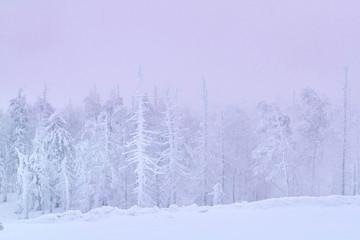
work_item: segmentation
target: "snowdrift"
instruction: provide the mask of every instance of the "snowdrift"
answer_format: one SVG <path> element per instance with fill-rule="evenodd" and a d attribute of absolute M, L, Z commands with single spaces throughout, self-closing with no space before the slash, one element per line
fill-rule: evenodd
<path fill-rule="evenodd" d="M 244 202 L 227 205 L 207 206 L 199 206 L 193 205 L 185 207 L 172 206 L 167 209 L 133 207 L 127 210 L 110 207 L 103 207 L 84 213 L 77 211 L 69 211 L 64 213 L 46 215 L 28 220 L 4 220 L 5 230 L 0 233 L 0 239 L 64 239 L 68 240 L 79 239 L 160 239 L 202 239 L 206 240 L 219 239 L 295 239 L 358 240 L 360 235 L 360 196 L 330 196 L 328 197 L 306 197 L 275 199 L 271 199 L 250 203 Z"/>

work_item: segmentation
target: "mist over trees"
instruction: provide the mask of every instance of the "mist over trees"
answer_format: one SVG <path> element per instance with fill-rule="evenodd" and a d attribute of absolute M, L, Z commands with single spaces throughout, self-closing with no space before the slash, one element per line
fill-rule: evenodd
<path fill-rule="evenodd" d="M 260 101 L 253 109 L 233 105 L 214 111 L 204 80 L 203 85 L 200 113 L 194 113 L 180 103 L 177 89 L 149 97 L 142 89 L 142 75 L 139 71 L 139 86 L 131 108 L 124 105 L 120 94 L 121 86 L 114 88 L 110 99 L 102 101 L 95 87 L 91 89 L 82 106 L 68 105 L 56 110 L 48 101 L 46 87 L 35 103 L 27 103 L 24 91 L 20 91 L 11 101 L 6 112 L 0 114 L 0 201 L 5 202 L 9 193 L 16 193 L 18 201 L 17 212 L 27 219 L 30 212 L 41 211 L 47 213 L 77 209 L 88 211 L 94 208 L 108 205 L 126 208 L 136 205 L 140 207 L 168 207 L 174 204 L 181 206 L 193 204 L 204 205 L 226 204 L 241 201 L 254 201 L 273 197 L 329 195 L 333 194 L 356 195 L 360 190 L 360 130 L 359 111 L 350 104 L 347 81 L 344 85 L 344 103 L 331 103 L 326 97 L 310 88 L 304 88 L 285 109 L 274 103 Z"/>

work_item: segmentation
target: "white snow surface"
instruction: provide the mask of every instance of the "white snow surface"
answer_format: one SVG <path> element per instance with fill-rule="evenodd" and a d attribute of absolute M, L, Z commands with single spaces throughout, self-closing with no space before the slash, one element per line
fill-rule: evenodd
<path fill-rule="evenodd" d="M 321 240 L 360 240 L 360 196 L 329 196 L 327 197 L 304 197 L 272 199 L 249 203 L 244 202 L 227 205 L 207 206 L 195 206 L 182 207 L 172 206 L 167 209 L 133 207 L 126 210 L 110 207 L 104 207 L 93 210 L 85 214 L 78 211 L 70 211 L 59 214 L 50 214 L 27 220 L 18 220 L 8 214 L 4 214 L 4 204 L 0 204 L 0 215 L 5 229 L 0 232 L 0 240 L 34 239 L 39 240 L 82 240 L 154 239 L 159 240 L 203 240 L 262 239 Z"/>

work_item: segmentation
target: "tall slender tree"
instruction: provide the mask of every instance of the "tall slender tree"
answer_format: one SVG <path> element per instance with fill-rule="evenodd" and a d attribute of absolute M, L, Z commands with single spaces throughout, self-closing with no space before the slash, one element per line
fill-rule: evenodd
<path fill-rule="evenodd" d="M 149 146 L 153 143 L 152 135 L 155 134 L 147 128 L 147 119 L 145 118 L 147 109 L 146 99 L 144 96 L 142 88 L 142 72 L 140 67 L 138 74 L 139 80 L 139 88 L 136 96 L 137 104 L 137 108 L 129 121 L 134 125 L 134 131 L 131 139 L 127 144 L 128 151 L 127 152 L 129 165 L 135 165 L 134 175 L 135 173 L 135 185 L 134 192 L 136 196 L 136 204 L 140 207 L 152 206 L 156 204 L 153 196 L 149 189 L 154 182 L 154 178 L 158 172 L 158 165 L 148 151 Z"/>
<path fill-rule="evenodd" d="M 317 178 L 318 165 L 322 155 L 321 148 L 327 136 L 329 127 L 328 115 L 326 107 L 328 106 L 328 102 L 324 98 L 320 96 L 311 88 L 305 88 L 301 94 L 301 102 L 302 100 L 301 113 L 298 122 L 298 128 L 300 139 L 298 139 L 300 147 L 299 160 L 300 158 L 299 166 L 305 165 L 303 163 L 309 164 L 305 171 L 301 173 L 304 177 L 309 177 L 300 181 L 311 183 L 310 184 L 310 188 L 303 190 L 301 194 L 310 194 L 316 196 L 318 193 L 316 187 L 318 183 Z"/>
<path fill-rule="evenodd" d="M 7 159 L 6 167 L 8 176 L 7 178 L 10 185 L 11 192 L 16 190 L 17 176 L 17 169 L 19 166 L 19 159 L 16 150 L 17 149 L 25 154 L 29 154 L 31 143 L 30 145 L 31 138 L 29 130 L 29 121 L 30 111 L 26 101 L 25 97 L 20 89 L 17 97 L 11 100 L 9 105 L 8 114 L 12 123 L 9 145 L 9 155 Z"/>
<path fill-rule="evenodd" d="M 28 219 L 29 209 L 29 192 L 33 186 L 31 184 L 33 177 L 30 170 L 31 166 L 29 159 L 29 155 L 26 155 L 22 154 L 16 147 L 17 155 L 18 153 L 19 162 L 18 173 L 17 171 L 18 182 L 20 189 L 18 189 L 19 193 L 18 208 L 18 213 L 22 213 L 23 214 L 25 219 Z"/>
<path fill-rule="evenodd" d="M 11 126 L 12 128 L 11 122 L 8 116 L 0 112 L 0 197 L 0 202 L 6 202 L 7 200 L 7 195 L 9 187 L 8 183 L 8 179 L 10 175 L 8 172 L 9 170 L 9 161 L 8 163 L 9 157 L 9 143 L 11 131 Z"/>
<path fill-rule="evenodd" d="M 208 163 L 209 158 L 208 153 L 208 140 L 209 142 L 208 135 L 209 137 L 208 130 L 208 93 L 205 80 L 203 80 L 203 90 L 202 94 L 203 102 L 202 117 L 200 135 L 200 155 L 202 167 L 202 195 L 203 205 L 207 205 L 208 203 L 208 196 L 209 192 L 208 179 L 209 170 Z"/>
<path fill-rule="evenodd" d="M 344 113 L 343 120 L 343 144 L 342 149 L 343 147 L 342 154 L 342 162 L 341 177 L 341 181 L 342 185 L 341 192 L 342 195 L 345 195 L 346 191 L 346 164 L 347 158 L 348 138 L 348 129 L 347 131 L 348 125 L 348 78 L 347 76 L 348 70 L 346 67 L 344 70 L 345 77 L 344 80 L 344 89 L 343 110 L 343 115 Z"/>
<path fill-rule="evenodd" d="M 166 189 L 168 193 L 168 204 L 166 205 L 178 204 L 179 196 L 181 191 L 181 187 L 179 185 L 179 181 L 187 177 L 188 175 L 188 164 L 186 160 L 186 144 L 184 141 L 184 128 L 182 124 L 182 115 L 177 103 L 177 92 L 173 100 L 168 93 L 165 99 L 165 110 L 163 120 L 162 143 L 163 149 L 162 147 L 161 159 L 165 165 L 162 166 L 165 174 L 164 185 L 164 189 Z"/>
<path fill-rule="evenodd" d="M 44 157 L 42 160 L 41 168 L 42 176 L 42 187 L 44 202 L 43 208 L 48 208 L 48 211 L 52 212 L 54 208 L 62 207 L 62 209 L 67 210 L 71 208 L 71 197 L 74 181 L 74 172 L 76 168 L 74 157 L 74 149 L 73 140 L 67 129 L 67 123 L 64 117 L 60 111 L 56 111 L 48 120 L 45 126 L 45 131 L 43 145 Z"/>

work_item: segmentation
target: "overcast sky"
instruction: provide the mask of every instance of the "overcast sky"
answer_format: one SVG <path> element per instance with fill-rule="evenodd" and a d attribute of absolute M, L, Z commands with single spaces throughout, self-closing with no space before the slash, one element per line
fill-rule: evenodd
<path fill-rule="evenodd" d="M 118 84 L 127 104 L 136 89 L 136 76 L 138 65 L 143 66 L 146 88 L 150 94 L 156 84 L 161 91 L 177 87 L 184 102 L 189 103 L 200 101 L 201 79 L 204 75 L 208 84 L 210 99 L 214 104 L 239 103 L 242 99 L 259 100 L 288 99 L 295 90 L 310 86 L 335 98 L 340 98 L 343 78 L 343 67 L 348 66 L 353 98 L 360 102 L 360 54 L 360 0 L 302 0 L 296 1 L 282 0 L 206 0 L 202 1 L 192 0 L 53 0 L 0 0 L 0 108 L 6 108 L 9 100 L 16 96 L 18 87 L 23 87 L 29 101 L 33 101 L 42 90 L 44 84 L 48 84 L 50 101 L 56 106 L 60 106 L 72 99 L 73 103 L 80 104 L 92 85 L 96 85 L 104 101 L 109 95 L 111 89 Z"/>

